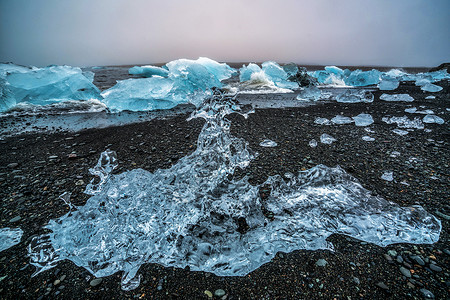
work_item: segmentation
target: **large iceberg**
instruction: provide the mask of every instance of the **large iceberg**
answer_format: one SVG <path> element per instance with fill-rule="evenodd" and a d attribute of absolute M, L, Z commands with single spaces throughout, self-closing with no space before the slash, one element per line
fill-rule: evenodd
<path fill-rule="evenodd" d="M 5 70 L 1 71 L 3 79 L 0 83 L 2 92 L 1 106 L 2 112 L 10 107 L 10 105 L 5 105 L 5 101 L 2 95 L 10 95 L 10 99 L 14 98 L 16 103 L 25 102 L 36 105 L 45 105 L 70 100 L 79 100 L 100 99 L 100 92 L 96 86 L 92 83 L 93 77 L 91 73 L 85 73 L 79 68 L 67 66 L 51 66 L 43 68 L 24 69 L 24 67 L 13 68 L 9 67 Z M 0 66 L 4 68 L 5 64 Z"/>
<path fill-rule="evenodd" d="M 71 211 L 58 219 L 50 221 L 46 227 L 50 233 L 33 239 L 29 247 L 30 262 L 38 268 L 37 273 L 54 267 L 58 261 L 67 259 L 84 268 L 97 277 L 104 277 L 123 270 L 122 289 L 129 290 L 139 286 L 140 277 L 137 273 L 143 263 L 154 263 L 179 268 L 190 267 L 190 270 L 211 272 L 220 276 L 243 276 L 271 260 L 278 251 L 288 252 L 298 249 L 333 249 L 333 245 L 326 239 L 333 233 L 343 234 L 382 246 L 394 243 L 434 243 L 440 238 L 441 222 L 419 206 L 403 208 L 378 196 L 374 196 L 355 179 L 339 167 L 331 168 L 322 165 L 294 174 L 270 177 L 261 185 L 250 185 L 246 177 L 236 179 L 233 175 L 236 168 L 246 168 L 254 156 L 244 140 L 230 135 L 230 122 L 224 117 L 233 112 L 235 105 L 233 99 L 217 95 L 204 102 L 192 116 L 205 118 L 205 123 L 198 139 L 196 150 L 167 169 L 159 169 L 153 172 L 137 169 L 117 174 L 110 173 L 118 164 L 113 151 L 104 152 L 92 173 L 101 175 L 102 179 L 96 188 L 87 190 L 92 196 L 84 206 L 75 207 L 68 202 Z M 69 197 L 62 197 L 67 203 Z"/>
<path fill-rule="evenodd" d="M 298 83 L 287 80 L 291 76 L 279 65 L 276 62 L 270 61 L 262 63 L 262 69 L 258 65 L 251 63 L 247 66 L 244 65 L 240 70 L 240 82 L 245 82 L 249 81 L 254 83 L 251 84 L 257 85 L 258 83 L 262 83 L 268 86 L 273 85 L 279 88 L 286 89 L 295 89 L 299 88 Z"/>

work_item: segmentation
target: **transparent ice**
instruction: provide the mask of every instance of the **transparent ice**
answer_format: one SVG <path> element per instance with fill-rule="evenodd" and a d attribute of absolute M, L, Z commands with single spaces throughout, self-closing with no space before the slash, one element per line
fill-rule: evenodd
<path fill-rule="evenodd" d="M 300 92 L 299 93 L 296 98 L 298 100 L 309 100 L 316 101 L 320 99 L 321 97 L 321 93 L 320 89 L 315 86 L 311 86 L 309 87 L 301 88 Z"/>
<path fill-rule="evenodd" d="M 308 144 L 309 144 L 309 146 L 313 148 L 317 147 L 318 144 L 316 140 L 315 139 L 311 139 L 313 140 L 310 140 Z"/>
<path fill-rule="evenodd" d="M 5 227 L 7 228 L 0 228 L 0 251 L 3 251 L 19 243 L 23 234 L 22 230 L 18 228 L 11 228 Z"/>
<path fill-rule="evenodd" d="M 338 115 L 331 119 L 331 122 L 338 125 L 345 124 L 349 124 L 354 122 L 354 120 L 352 118 L 343 116 L 342 115 Z"/>
<path fill-rule="evenodd" d="M 393 90 L 397 89 L 399 85 L 399 81 L 395 78 L 394 78 L 384 75 L 381 76 L 382 80 L 381 81 L 378 85 L 379 90 Z"/>
<path fill-rule="evenodd" d="M 375 141 L 375 138 L 368 136 L 364 136 L 363 135 L 362 140 L 367 141 Z"/>
<path fill-rule="evenodd" d="M 16 100 L 5 79 L 0 77 L 0 112 L 3 112 L 8 110 L 16 105 Z"/>
<path fill-rule="evenodd" d="M 404 117 L 384 117 L 383 116 L 382 121 L 388 124 L 391 124 L 396 123 L 399 128 L 407 128 L 422 129 L 424 128 L 424 124 L 423 124 L 421 119 L 419 118 L 415 118 L 411 120 L 406 116 L 402 116 Z"/>
<path fill-rule="evenodd" d="M 326 144 L 332 144 L 335 140 L 336 142 L 336 139 L 330 135 L 325 133 L 321 135 L 320 138 L 321 143 Z"/>
<path fill-rule="evenodd" d="M 381 100 L 388 101 L 396 101 L 411 102 L 415 99 L 408 94 L 382 94 L 380 97 Z"/>
<path fill-rule="evenodd" d="M 356 126 L 368 126 L 374 123 L 374 121 L 371 115 L 369 114 L 362 113 L 354 117 L 352 117 L 354 121 Z"/>
<path fill-rule="evenodd" d="M 381 179 L 388 181 L 393 181 L 393 172 L 391 171 L 387 171 L 385 172 L 381 175 Z"/>
<path fill-rule="evenodd" d="M 244 65 L 239 71 L 240 73 L 240 82 L 243 82 L 248 81 L 251 79 L 251 75 L 254 73 L 257 73 L 262 71 L 262 70 L 257 64 L 251 63 L 247 66 Z"/>
<path fill-rule="evenodd" d="M 263 63 L 261 69 L 258 65 L 251 63 L 247 66 L 244 65 L 240 70 L 240 81 L 243 82 L 249 81 L 253 81 L 253 84 L 258 84 L 258 80 L 266 85 L 272 85 L 284 89 L 295 89 L 299 88 L 298 84 L 294 82 L 288 80 L 289 76 L 287 72 L 277 63 L 272 61 L 268 61 Z"/>
<path fill-rule="evenodd" d="M 165 68 L 148 65 L 146 66 L 135 66 L 129 69 L 129 74 L 134 75 L 136 75 L 144 77 L 150 77 L 154 76 L 167 77 L 169 76 L 169 71 Z"/>
<path fill-rule="evenodd" d="M 442 90 L 443 89 L 442 87 L 431 83 L 428 83 L 424 85 L 421 88 L 421 90 L 428 92 L 438 92 Z"/>
<path fill-rule="evenodd" d="M 340 94 L 336 97 L 336 102 L 349 103 L 369 102 L 373 102 L 374 97 L 372 93 L 368 91 L 361 89 L 349 89 L 344 92 Z"/>
<path fill-rule="evenodd" d="M 366 71 L 356 70 L 352 72 L 351 73 L 345 80 L 345 83 L 350 86 L 356 86 L 354 87 L 362 86 L 375 85 L 379 83 L 381 78 L 381 72 L 377 70 L 373 69 L 374 70 Z"/>
<path fill-rule="evenodd" d="M 391 131 L 395 133 L 395 134 L 403 136 L 408 134 L 409 133 L 408 131 L 397 128 Z"/>
<path fill-rule="evenodd" d="M 418 110 L 417 109 L 416 107 L 411 107 L 413 108 L 406 108 L 404 111 L 408 113 L 414 113 Z"/>
<path fill-rule="evenodd" d="M 330 125 L 331 123 L 329 119 L 320 117 L 317 117 L 314 122 L 315 124 L 324 125 Z"/>
<path fill-rule="evenodd" d="M 50 220 L 46 227 L 51 233 L 34 238 L 29 246 L 30 262 L 38 268 L 37 273 L 52 268 L 61 260 L 67 259 L 91 272 L 95 277 L 104 277 L 123 270 L 122 288 L 128 290 L 138 287 L 140 278 L 137 272 L 143 263 L 156 263 L 166 266 L 181 268 L 189 266 L 191 271 L 206 271 L 221 276 L 243 276 L 272 260 L 278 251 L 288 252 L 298 249 L 333 249 L 333 245 L 326 239 L 333 233 L 343 234 L 382 246 L 394 243 L 433 243 L 438 240 L 441 228 L 440 221 L 419 206 L 403 208 L 374 195 L 339 167 L 333 168 L 321 165 L 291 176 L 286 180 L 279 175 L 270 177 L 261 185 L 250 185 L 245 177 L 233 176 L 236 168 L 245 169 L 254 157 L 244 140 L 230 135 L 230 123 L 225 116 L 234 111 L 235 101 L 217 94 L 212 98 L 206 99 L 190 118 L 204 118 L 205 123 L 199 135 L 196 150 L 167 169 L 159 169 L 153 172 L 136 169 L 117 174 L 110 174 L 117 162 L 113 152 L 104 152 L 92 172 L 102 176 L 93 196 L 82 207 L 71 206 L 71 211 L 58 219 Z M 269 189 L 261 194 L 260 189 Z"/>
<path fill-rule="evenodd" d="M 445 123 L 444 119 L 441 118 L 433 114 L 428 114 L 430 115 L 426 115 L 423 119 L 423 122 L 426 123 L 433 123 L 440 124 L 440 125 Z"/>
<path fill-rule="evenodd" d="M 266 139 L 259 144 L 262 147 L 276 147 L 277 145 L 277 143 L 271 140 L 267 139 Z"/>

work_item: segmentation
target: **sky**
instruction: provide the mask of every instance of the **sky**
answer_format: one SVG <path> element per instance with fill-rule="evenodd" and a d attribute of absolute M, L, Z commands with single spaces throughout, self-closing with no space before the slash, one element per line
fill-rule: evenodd
<path fill-rule="evenodd" d="M 25 65 L 45 66 L 51 64 L 64 64 L 78 66 L 125 65 L 159 63 L 181 58 L 195 59 L 202 56 L 225 62 L 258 62 L 272 60 L 282 63 L 293 62 L 301 64 L 393 66 L 403 67 L 414 66 L 431 67 L 450 60 L 450 0 L 273 0 L 58 0 L 0 0 L 0 62 L 12 62 Z"/>

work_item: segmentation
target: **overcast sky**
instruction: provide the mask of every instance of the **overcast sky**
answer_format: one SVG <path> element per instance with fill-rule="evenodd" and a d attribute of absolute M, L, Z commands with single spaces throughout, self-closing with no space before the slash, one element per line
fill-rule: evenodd
<path fill-rule="evenodd" d="M 434 66 L 450 60 L 450 0 L 274 0 L 72 0 L 0 0 L 0 61 L 20 64 L 42 66 L 50 64 L 66 64 L 78 66 L 101 65 L 138 64 L 165 62 L 179 58 L 194 58 L 205 56 L 220 61 L 238 62 L 274 60 L 281 62 L 294 62 L 302 64 L 419 66 Z"/>

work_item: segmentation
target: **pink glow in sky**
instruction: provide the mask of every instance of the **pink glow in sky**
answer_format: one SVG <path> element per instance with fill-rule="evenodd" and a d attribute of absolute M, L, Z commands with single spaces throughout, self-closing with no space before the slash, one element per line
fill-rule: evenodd
<path fill-rule="evenodd" d="M 450 60 L 450 0 L 444 0 L 340 0 L 317 0 L 311 1 L 289 0 L 220 0 L 168 0 L 162 1 L 126 0 L 77 0 L 72 1 L 50 0 L 20 0 L 8 1 L 0 0 L 0 61 L 29 65 L 65 64 L 82 66 L 98 65 L 142 64 L 168 61 L 179 58 L 194 58 L 205 56 L 220 61 L 237 62 L 275 60 L 279 62 L 293 62 L 304 64 L 424 66 L 433 66 Z"/>

